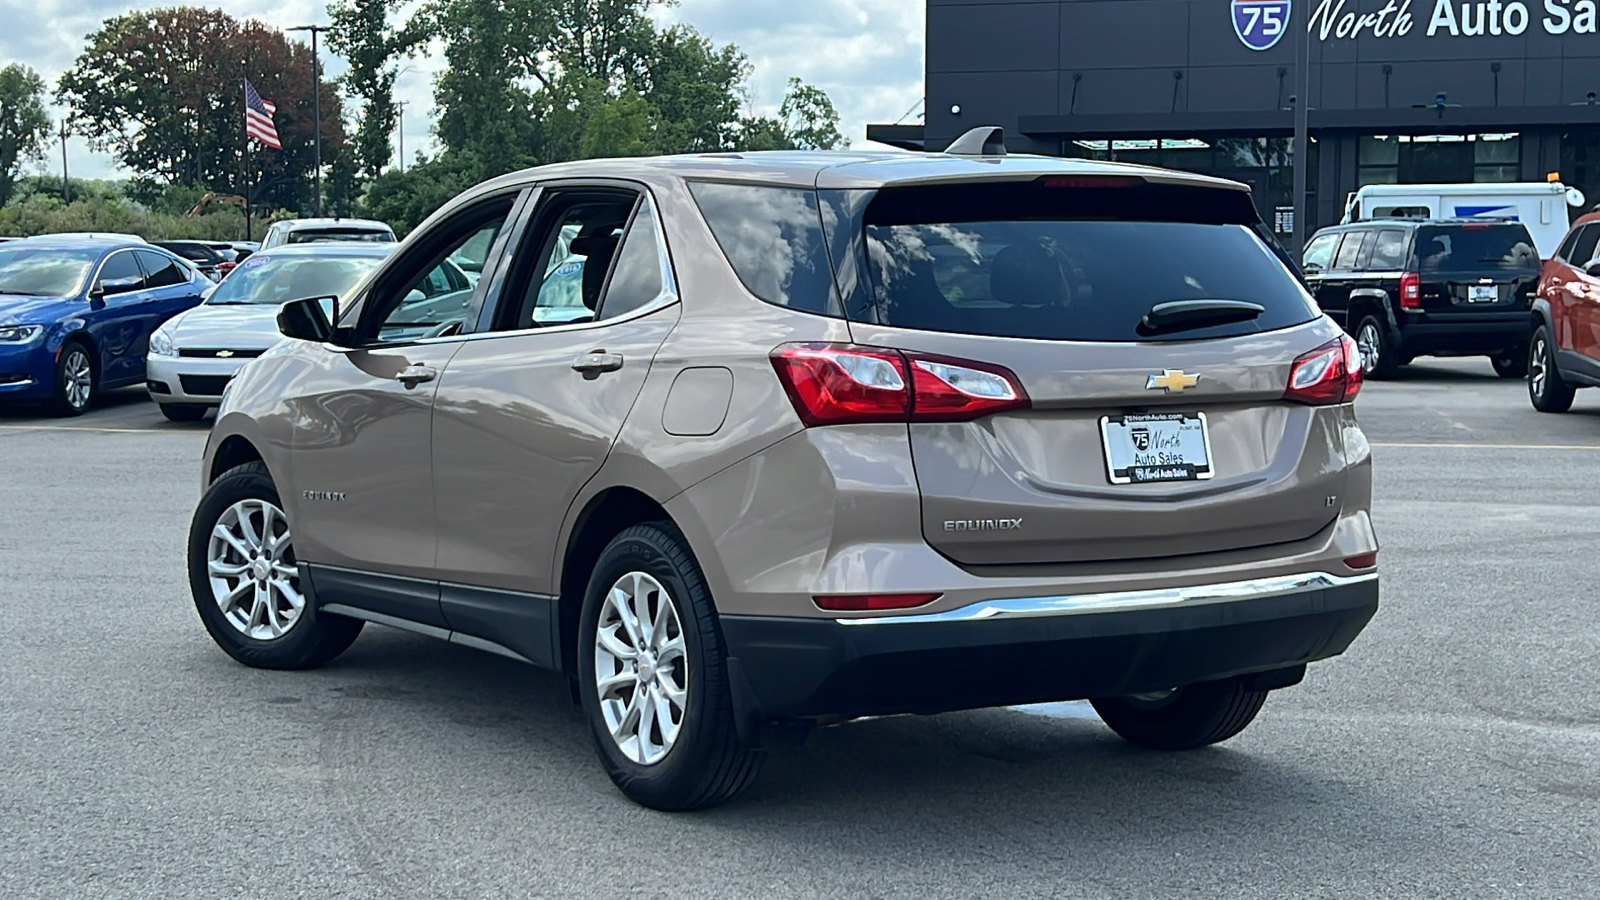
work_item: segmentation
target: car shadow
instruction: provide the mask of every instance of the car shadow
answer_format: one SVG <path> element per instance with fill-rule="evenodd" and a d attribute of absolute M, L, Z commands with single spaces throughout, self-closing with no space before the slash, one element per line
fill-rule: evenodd
<path fill-rule="evenodd" d="M 1518 384 L 1522 379 L 1502 378 L 1495 373 L 1486 359 L 1472 361 L 1479 364 L 1468 368 L 1462 360 L 1447 365 L 1440 361 L 1423 359 L 1399 368 L 1393 376 L 1383 380 L 1390 382 L 1477 383 L 1484 384 L 1501 383 Z"/>
<path fill-rule="evenodd" d="M 757 781 L 734 802 L 698 815 L 695 821 L 730 834 L 761 833 L 776 843 L 833 843 L 844 858 L 862 851 L 862 837 L 871 835 L 873 854 L 904 852 L 916 857 L 980 845 L 1037 844 L 1041 827 L 1064 837 L 1104 835 L 1109 822 L 1124 832 L 1139 821 L 1158 822 L 1165 839 L 1210 840 L 1218 829 L 1292 834 L 1296 822 L 1312 823 L 1334 808 L 1383 810 L 1397 820 L 1380 831 L 1402 835 L 1418 813 L 1393 797 L 1359 796 L 1377 790 L 1346 769 L 1326 770 L 1303 764 L 1285 753 L 1257 754 L 1244 749 L 1246 739 L 1181 755 L 1140 750 L 1112 735 L 1083 703 L 1044 716 L 1006 709 L 860 720 L 817 730 L 801 748 L 771 751 Z M 475 779 L 507 779 L 504 785 L 478 785 L 484 792 L 528 790 L 528 779 L 551 779 L 567 791 L 592 792 L 597 816 L 640 813 L 614 791 L 595 759 L 591 735 L 581 711 L 572 704 L 565 680 L 549 672 L 424 637 L 369 627 L 353 648 L 326 668 L 298 674 L 252 672 L 218 659 L 215 665 L 257 680 L 262 703 L 299 703 L 299 697 L 275 698 L 273 694 L 319 695 L 326 707 L 321 714 L 345 743 L 373 743 L 394 732 L 399 718 L 423 733 L 464 729 L 451 744 L 477 743 L 467 754 L 500 759 L 514 753 L 521 761 L 511 769 L 479 768 Z"/>
<path fill-rule="evenodd" d="M 172 422 L 165 418 L 142 385 L 134 385 L 98 393 L 92 400 L 90 409 L 79 417 L 58 417 L 47 414 L 39 404 L 0 405 L 0 424 L 22 424 L 72 426 L 88 428 L 101 427 L 200 430 L 209 429 L 214 417 L 214 410 L 203 419 L 195 422 Z"/>

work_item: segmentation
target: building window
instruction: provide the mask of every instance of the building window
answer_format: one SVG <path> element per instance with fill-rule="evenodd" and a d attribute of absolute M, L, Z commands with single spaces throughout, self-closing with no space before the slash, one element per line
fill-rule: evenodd
<path fill-rule="evenodd" d="M 1517 181 L 1520 176 L 1521 144 L 1519 134 L 1498 134 L 1392 136 L 1386 135 L 1361 136 L 1358 141 L 1358 185 L 1389 184 L 1491 182 Z"/>

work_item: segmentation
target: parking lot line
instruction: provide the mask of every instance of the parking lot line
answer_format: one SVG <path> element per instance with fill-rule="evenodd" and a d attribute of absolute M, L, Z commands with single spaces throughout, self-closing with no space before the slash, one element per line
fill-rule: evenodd
<path fill-rule="evenodd" d="M 145 434 L 191 434 L 196 432 L 185 429 L 137 428 L 49 425 L 22 424 L 24 425 L 0 425 L 0 432 L 11 431 L 43 431 Z"/>
<path fill-rule="evenodd" d="M 1513 450 L 1571 450 L 1600 451 L 1600 445 L 1529 444 L 1460 442 L 1371 442 L 1370 446 L 1377 448 L 1418 449 L 1490 449 Z"/>

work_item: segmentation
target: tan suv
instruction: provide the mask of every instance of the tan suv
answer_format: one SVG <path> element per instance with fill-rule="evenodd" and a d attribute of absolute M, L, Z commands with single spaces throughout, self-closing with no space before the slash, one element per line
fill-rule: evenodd
<path fill-rule="evenodd" d="M 205 489 L 189 540 L 191 584 L 201 618 L 220 647 L 246 665 L 291 670 L 325 663 L 350 645 L 365 621 L 400 627 L 562 672 L 588 715 L 603 764 L 624 793 L 649 807 L 684 810 L 724 801 L 750 782 L 765 751 L 844 718 L 1088 698 L 1115 732 L 1143 747 L 1183 750 L 1230 738 L 1252 720 L 1269 691 L 1299 682 L 1307 663 L 1340 654 L 1376 612 L 1378 597 L 1369 451 L 1352 409 L 1361 374 L 1354 343 L 1319 312 L 1263 230 L 1243 185 L 1146 167 L 1005 155 L 993 146 L 968 154 L 778 153 L 581 162 L 533 169 L 482 184 L 443 207 L 349 295 L 288 303 L 278 319 L 289 340 L 247 365 L 228 388 L 204 458 Z M 479 248 L 470 296 L 432 298 L 425 285 L 465 248 Z"/>

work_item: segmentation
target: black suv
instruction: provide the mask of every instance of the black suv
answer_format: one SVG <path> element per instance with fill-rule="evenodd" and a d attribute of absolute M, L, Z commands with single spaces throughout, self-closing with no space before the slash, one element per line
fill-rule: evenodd
<path fill-rule="evenodd" d="M 1524 377 L 1527 367 L 1527 344 L 1531 329 L 1531 311 L 1541 260 L 1526 226 L 1514 221 L 1473 219 L 1434 220 L 1396 219 L 1364 221 L 1322 229 L 1308 242 L 1302 256 L 1302 270 L 1319 306 L 1357 340 L 1366 374 L 1377 379 L 1387 377 L 1417 356 L 1488 356 L 1500 377 Z"/>
<path fill-rule="evenodd" d="M 154 241 L 154 245 L 162 248 L 189 261 L 204 275 L 212 281 L 221 280 L 220 264 L 226 260 L 220 253 L 205 242 L 195 241 L 175 240 L 173 241 Z"/>

